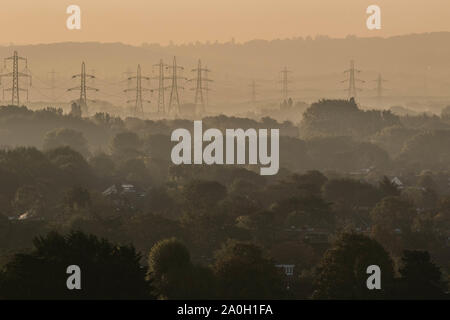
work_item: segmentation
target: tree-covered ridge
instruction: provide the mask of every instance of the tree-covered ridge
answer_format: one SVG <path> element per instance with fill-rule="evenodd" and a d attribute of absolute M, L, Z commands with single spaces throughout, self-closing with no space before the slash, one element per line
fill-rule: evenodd
<path fill-rule="evenodd" d="M 366 111 L 359 109 L 354 99 L 348 100 L 321 100 L 311 105 L 305 112 L 300 126 L 302 137 L 330 136 L 346 136 L 357 137 L 360 139 L 366 139 L 372 135 L 385 128 L 400 124 L 400 118 L 389 111 L 381 110 L 368 110 Z"/>
<path fill-rule="evenodd" d="M 75 117 L 53 109 L 37 111 L 14 107 L 0 107 L 0 139 L 5 146 L 0 151 L 0 283 L 20 291 L 0 292 L 0 297 L 34 297 L 40 294 L 41 283 L 51 278 L 51 272 L 36 280 L 33 293 L 20 292 L 23 281 L 29 281 L 29 270 L 34 267 L 65 275 L 59 268 L 70 259 L 84 260 L 97 271 L 109 264 L 129 270 L 136 291 L 122 284 L 131 297 L 168 299 L 225 298 L 323 298 L 442 298 L 449 272 L 450 192 L 446 142 L 448 121 L 445 117 L 411 116 L 383 116 L 382 112 L 363 111 L 351 101 L 325 100 L 313 105 L 306 112 L 317 116 L 308 128 L 322 135 L 302 137 L 302 123 L 278 122 L 270 118 L 254 119 L 220 116 L 204 118 L 204 128 L 280 128 L 280 172 L 274 177 L 262 176 L 251 166 L 212 165 L 206 166 L 172 165 L 170 158 L 172 129 L 192 127 L 192 121 L 184 119 L 164 120 L 120 119 L 104 113 L 88 118 Z M 379 264 L 386 273 L 386 291 L 369 293 L 364 290 L 367 262 Z M 121 294 L 107 289 L 109 280 L 97 284 L 101 292 L 89 291 L 84 298 L 122 298 Z M 46 297 L 77 298 L 60 293 L 61 283 L 50 283 Z M 295 265 L 293 275 L 287 276 L 280 265 Z M 429 130 L 430 123 L 440 123 L 440 130 Z M 423 282 L 414 282 L 420 272 L 425 274 Z M 378 124 L 367 129 L 363 125 L 374 121 Z M 353 116 L 343 117 L 336 110 L 341 110 Z M 48 261 L 55 261 L 54 266 L 47 266 Z M 82 246 L 92 248 L 83 253 Z M 102 259 L 95 260 L 100 250 Z M 389 119 L 396 119 L 392 127 Z"/>

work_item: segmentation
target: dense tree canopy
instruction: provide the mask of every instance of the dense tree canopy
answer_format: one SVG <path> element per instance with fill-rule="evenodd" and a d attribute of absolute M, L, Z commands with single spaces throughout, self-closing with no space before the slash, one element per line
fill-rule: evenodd
<path fill-rule="evenodd" d="M 280 271 L 276 269 L 273 262 L 264 257 L 260 248 L 252 244 L 248 243 L 229 241 L 217 252 L 217 256 L 213 268 L 214 272 L 218 279 L 219 290 L 220 298 L 231 299 L 267 299 L 282 298 L 283 294 L 283 283 Z"/>
<path fill-rule="evenodd" d="M 450 162 L 445 161 L 447 132 L 450 128 L 448 118 L 428 115 L 396 116 L 387 111 L 362 109 L 352 100 L 324 100 L 307 107 L 303 122 L 280 121 L 267 117 L 208 116 L 203 119 L 204 128 L 280 129 L 280 170 L 276 176 L 262 176 L 255 165 L 175 165 L 170 161 L 171 133 L 174 129 L 193 127 L 190 119 L 160 119 L 120 118 L 102 111 L 91 117 L 76 117 L 56 108 L 35 111 L 22 107 L 0 107 L 0 254 L 1 286 L 12 289 L 6 294 L 0 289 L 2 297 L 120 298 L 124 297 L 169 299 L 254 298 L 341 298 L 440 297 L 447 288 L 446 281 L 450 272 L 450 249 L 448 237 L 450 228 Z M 62 292 L 67 276 L 64 268 L 74 260 L 89 266 L 90 273 L 82 266 L 83 280 L 92 284 L 84 294 Z M 364 287 L 368 275 L 363 266 L 381 263 L 383 291 L 369 291 Z M 293 275 L 287 275 L 279 265 L 293 264 Z M 34 276 L 34 268 L 45 270 L 41 279 Z M 426 275 L 421 283 L 414 281 L 421 272 Z M 25 291 L 25 282 L 30 280 L 30 291 Z M 142 260 L 136 250 L 149 258 Z M 107 285 L 112 278 L 116 279 L 113 285 Z"/>
<path fill-rule="evenodd" d="M 385 299 L 392 296 L 394 274 L 393 263 L 388 254 L 378 242 L 365 236 L 353 233 L 343 234 L 325 254 L 317 270 L 315 298 L 324 299 Z M 381 290 L 368 290 L 366 283 L 367 276 L 366 269 L 371 265 L 378 265 L 382 271 L 382 286 Z"/>
<path fill-rule="evenodd" d="M 32 252 L 27 254 L 18 254 L 5 266 L 0 275 L 0 297 L 8 299 L 146 299 L 151 297 L 149 284 L 145 279 L 145 270 L 139 263 L 141 257 L 132 246 L 117 246 L 105 240 L 101 240 L 94 236 L 78 232 L 73 232 L 65 236 L 52 231 L 44 237 L 38 237 L 34 239 L 34 248 Z M 68 290 L 66 286 L 66 280 L 68 276 L 66 272 L 67 267 L 75 264 L 80 267 L 82 274 L 82 290 Z"/>
<path fill-rule="evenodd" d="M 44 144 L 43 149 L 48 150 L 53 149 L 59 147 L 68 146 L 81 154 L 86 157 L 89 156 L 89 151 L 87 141 L 81 132 L 75 130 L 64 128 L 60 128 L 47 133 L 44 140 Z"/>

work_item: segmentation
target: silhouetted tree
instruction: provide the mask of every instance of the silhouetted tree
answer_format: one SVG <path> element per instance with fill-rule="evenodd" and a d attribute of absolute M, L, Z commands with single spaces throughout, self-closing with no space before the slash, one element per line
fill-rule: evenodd
<path fill-rule="evenodd" d="M 372 234 L 375 238 L 378 241 L 391 252 L 398 253 L 406 239 L 410 236 L 412 224 L 414 219 L 417 214 L 416 210 L 410 202 L 399 197 L 388 197 L 381 200 L 371 211 L 372 225 Z"/>
<path fill-rule="evenodd" d="M 447 287 L 447 282 L 443 280 L 443 277 L 439 268 L 431 260 L 430 254 L 426 251 L 411 250 L 405 250 L 401 259 L 402 264 L 399 270 L 401 277 L 399 280 L 398 298 L 403 299 L 449 299 L 450 297 L 446 295 Z"/>
<path fill-rule="evenodd" d="M 193 265 L 190 259 L 190 255 L 188 249 L 179 241 L 174 238 L 162 240 L 155 244 L 149 253 L 148 264 L 149 266 L 148 277 L 153 280 L 155 288 L 155 292 L 160 298 L 167 299 L 210 299 L 214 297 L 214 279 L 211 270 L 205 267 Z"/>
<path fill-rule="evenodd" d="M 66 128 L 59 128 L 61 129 L 56 129 L 49 132 L 45 135 L 43 149 L 48 150 L 53 149 L 59 147 L 68 146 L 81 154 L 85 157 L 89 156 L 88 144 L 82 133 L 78 131 Z"/>
<path fill-rule="evenodd" d="M 151 298 L 149 282 L 145 280 L 146 269 L 139 264 L 141 257 L 132 246 L 119 246 L 111 243 L 104 239 L 100 240 L 95 235 L 87 235 L 81 232 L 72 232 L 65 236 L 55 232 L 51 232 L 44 237 L 38 237 L 34 239 L 34 250 L 28 254 L 18 254 L 2 269 L 0 277 L 0 297 L 7 299 L 146 299 Z M 67 290 L 66 281 L 69 276 L 66 272 L 69 265 L 78 265 L 81 270 L 81 290 Z"/>
<path fill-rule="evenodd" d="M 274 262 L 264 257 L 261 249 L 253 244 L 242 242 L 228 241 L 217 253 L 215 262 L 213 266 L 214 272 L 218 279 L 219 289 L 219 297 L 223 299 L 277 299 L 281 298 L 285 295 L 283 278 L 280 271 L 275 266 Z"/>
<path fill-rule="evenodd" d="M 59 169 L 53 173 L 58 182 L 62 185 L 71 186 L 75 184 L 86 185 L 92 182 L 92 170 L 81 154 L 73 150 L 69 147 L 60 147 L 49 150 L 45 154 L 52 164 Z"/>
<path fill-rule="evenodd" d="M 211 181 L 193 180 L 189 184 L 185 186 L 183 193 L 185 199 L 187 203 L 187 207 L 191 209 L 202 212 L 202 211 L 211 210 L 217 206 L 218 202 L 224 199 L 226 195 L 227 191 L 226 187 L 215 181 Z"/>
<path fill-rule="evenodd" d="M 354 233 L 344 233 L 325 254 L 317 269 L 315 280 L 316 290 L 314 293 L 314 299 L 384 299 L 392 297 L 392 289 L 394 274 L 393 263 L 388 254 L 378 242 L 366 236 Z M 368 290 L 366 283 L 369 276 L 366 272 L 368 266 L 375 265 L 380 267 L 382 274 L 382 283 L 381 290 Z"/>
<path fill-rule="evenodd" d="M 119 159 L 126 159 L 133 158 L 141 154 L 140 150 L 142 145 L 141 141 L 136 133 L 127 131 L 128 132 L 123 132 L 116 134 L 111 143 L 111 148 L 113 156 Z"/>
<path fill-rule="evenodd" d="M 90 158 L 89 160 L 89 164 L 92 168 L 94 172 L 97 176 L 101 178 L 110 177 L 114 175 L 115 168 L 115 164 L 111 157 L 103 153 Z"/>

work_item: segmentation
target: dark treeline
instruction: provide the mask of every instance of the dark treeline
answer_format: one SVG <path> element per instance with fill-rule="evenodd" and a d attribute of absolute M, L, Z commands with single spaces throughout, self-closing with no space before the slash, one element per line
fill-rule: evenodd
<path fill-rule="evenodd" d="M 193 127 L 191 120 L 165 120 L 155 121 L 132 118 L 122 119 L 103 114 L 82 118 L 64 114 L 58 108 L 36 111 L 10 106 L 0 108 L 0 195 L 0 298 L 227 298 L 298 299 L 445 298 L 450 269 L 450 188 L 449 161 L 450 119 L 445 115 L 432 117 L 424 115 L 400 117 L 386 111 L 360 110 L 353 100 L 321 100 L 307 109 L 301 123 L 277 122 L 270 118 L 254 120 L 221 116 L 203 118 L 203 128 L 280 128 L 280 170 L 277 176 L 262 176 L 252 166 L 174 166 L 170 159 L 172 129 Z M 82 292 L 68 291 L 65 286 L 66 266 L 78 263 L 86 273 L 83 280 L 86 286 Z M 367 265 L 378 264 L 382 271 L 382 290 L 366 290 Z M 292 275 L 283 271 L 290 265 L 295 265 Z"/>

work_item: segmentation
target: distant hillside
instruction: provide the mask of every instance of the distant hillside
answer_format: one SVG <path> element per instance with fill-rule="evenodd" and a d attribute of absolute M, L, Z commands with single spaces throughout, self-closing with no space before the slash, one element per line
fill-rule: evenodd
<path fill-rule="evenodd" d="M 28 58 L 30 71 L 36 76 L 33 98 L 43 100 L 42 95 L 49 96 L 50 77 L 49 72 L 53 69 L 57 72 L 56 95 L 66 97 L 63 89 L 78 84 L 70 80 L 70 75 L 79 73 L 81 61 L 85 61 L 87 70 L 96 74 L 99 79 L 94 84 L 102 90 L 98 99 L 109 99 L 117 103 L 121 98 L 122 90 L 127 86 L 123 73 L 128 69 L 134 73 L 139 62 L 144 74 L 156 76 L 156 69 L 151 66 L 163 58 L 166 63 L 172 64 L 172 57 L 176 55 L 179 64 L 185 67 L 184 76 L 188 78 L 196 76 L 189 71 L 196 67 L 199 58 L 212 70 L 210 77 L 215 80 L 210 86 L 215 90 L 210 93 L 211 104 L 220 105 L 249 101 L 251 96 L 249 85 L 251 80 L 255 79 L 259 86 L 257 90 L 257 100 L 279 102 L 280 93 L 279 72 L 286 65 L 291 72 L 290 95 L 298 100 L 313 100 L 319 97 L 342 97 L 346 95 L 343 71 L 348 68 L 350 59 L 355 59 L 356 67 L 362 71 L 358 76 L 367 82 L 362 85 L 361 97 L 372 97 L 376 95 L 374 78 L 380 73 L 389 81 L 384 85 L 388 88 L 386 96 L 450 96 L 450 32 L 405 35 L 387 38 L 364 38 L 348 37 L 344 39 L 333 39 L 325 37 L 309 38 L 300 38 L 268 41 L 256 40 L 243 44 L 225 43 L 197 44 L 174 46 L 161 46 L 152 44 L 137 47 L 116 43 L 65 43 L 22 46 L 0 47 L 0 58 L 12 55 L 13 50 L 18 50 L 20 55 Z M 193 91 L 186 90 L 181 93 L 183 100 L 192 101 Z M 186 89 L 193 87 L 195 83 L 185 83 Z M 157 87 L 154 79 L 150 87 Z"/>

